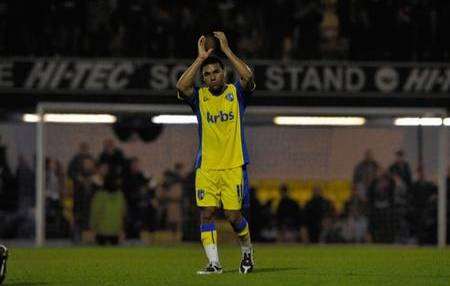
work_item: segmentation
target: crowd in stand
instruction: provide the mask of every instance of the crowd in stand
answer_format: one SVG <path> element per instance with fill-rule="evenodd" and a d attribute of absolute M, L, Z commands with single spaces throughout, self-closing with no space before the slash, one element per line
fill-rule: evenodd
<path fill-rule="evenodd" d="M 75 242 L 85 242 L 91 240 L 93 235 L 99 244 L 111 243 L 116 244 L 125 238 L 137 238 L 144 239 L 147 234 L 159 229 L 166 229 L 171 231 L 177 240 L 181 239 L 183 212 L 189 208 L 183 208 L 184 200 L 189 199 L 184 191 L 192 186 L 187 186 L 186 175 L 182 164 L 176 164 L 172 170 L 166 170 L 162 181 L 158 183 L 152 178 L 147 176 L 142 169 L 138 157 L 127 158 L 111 139 L 104 140 L 104 148 L 101 154 L 96 159 L 90 154 L 87 143 L 81 143 L 79 151 L 70 162 L 68 170 L 68 175 L 73 185 L 73 237 Z"/>
<path fill-rule="evenodd" d="M 116 244 L 125 239 L 143 239 L 147 234 L 160 229 L 166 229 L 172 232 L 176 240 L 181 240 L 181 235 L 183 218 L 186 226 L 191 221 L 196 224 L 196 214 L 189 214 L 192 209 L 191 196 L 185 190 L 193 188 L 192 174 L 186 173 L 182 164 L 176 164 L 173 169 L 166 170 L 162 181 L 158 182 L 143 171 L 138 158 L 125 156 L 122 150 L 116 146 L 113 140 L 105 139 L 102 152 L 96 157 L 90 151 L 88 143 L 80 143 L 78 151 L 70 161 L 66 169 L 56 160 L 47 157 L 45 164 L 45 189 L 46 237 L 51 238 L 71 238 L 75 243 L 96 242 L 100 244 Z M 16 174 L 11 171 L 6 160 L 6 147 L 3 146 L 0 153 L 1 157 L 0 172 L 1 176 L 0 193 L 0 238 L 30 238 L 34 237 L 35 213 L 35 177 L 34 168 L 28 164 L 24 158 L 19 158 Z"/>
<path fill-rule="evenodd" d="M 425 178 L 422 168 L 417 169 L 417 179 L 413 181 L 410 166 L 406 161 L 402 150 L 396 151 L 396 161 L 385 171 L 373 157 L 369 149 L 365 154 L 365 158 L 355 166 L 351 193 L 342 210 L 338 212 L 332 202 L 323 196 L 320 187 L 314 187 L 312 198 L 302 207 L 293 199 L 289 197 L 289 189 L 284 185 L 280 187 L 281 200 L 273 217 L 267 216 L 268 220 L 272 219 L 272 223 L 262 225 L 257 222 L 253 227 L 260 228 L 254 231 L 258 235 L 258 239 L 269 241 L 297 241 L 317 243 L 362 243 L 367 242 L 409 244 L 435 244 L 437 231 L 437 188 L 435 184 Z M 262 207 L 255 201 L 252 207 L 253 211 L 262 213 L 254 213 L 255 219 L 264 215 L 263 208 L 270 209 L 272 202 Z"/>
<path fill-rule="evenodd" d="M 80 143 L 78 152 L 72 157 L 66 169 L 59 161 L 47 158 L 45 166 L 46 232 L 47 238 L 70 238 L 76 243 L 92 242 L 117 244 L 126 239 L 139 239 L 149 242 L 153 231 L 162 230 L 171 233 L 170 237 L 176 241 L 185 240 L 198 240 L 198 216 L 194 194 L 194 172 L 177 163 L 172 169 L 166 170 L 162 179 L 158 182 L 143 171 L 138 158 L 128 158 L 112 139 L 105 139 L 101 153 L 96 156 L 90 152 L 88 143 Z M 282 184 L 279 189 L 280 200 L 262 203 L 256 198 L 258 190 L 250 190 L 250 209 L 243 211 L 250 221 L 253 240 L 265 242 L 341 243 L 363 243 L 368 242 L 410 244 L 435 244 L 437 231 L 437 186 L 425 178 L 423 168 L 418 168 L 415 180 L 402 150 L 395 152 L 396 160 L 385 171 L 375 159 L 371 151 L 367 150 L 363 159 L 354 167 L 351 194 L 341 209 L 337 209 L 335 203 L 325 197 L 319 185 L 313 188 L 311 197 L 303 206 L 293 199 L 288 185 Z M 17 169 L 14 175 L 6 159 L 6 147 L 0 143 L 0 238 L 32 238 L 34 234 L 35 204 L 34 168 L 23 158 L 19 156 Z"/>
<path fill-rule="evenodd" d="M 450 41 L 447 30 L 450 25 L 450 2 L 445 0 L 320 0 L 305 0 L 245 1 L 229 0 L 211 1 L 201 0 L 193 2 L 184 0 L 43 0 L 37 1 L 15 0 L 0 0 L 0 55 L 25 56 L 82 56 L 103 57 L 107 56 L 163 58 L 192 58 L 195 53 L 195 44 L 199 35 L 218 29 L 225 31 L 234 49 L 242 56 L 254 58 L 283 59 L 342 59 L 363 60 L 438 61 L 450 59 Z"/>

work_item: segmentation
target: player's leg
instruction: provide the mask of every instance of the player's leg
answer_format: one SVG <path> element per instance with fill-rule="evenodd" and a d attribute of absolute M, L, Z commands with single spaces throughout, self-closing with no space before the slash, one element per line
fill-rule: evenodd
<path fill-rule="evenodd" d="M 6 264 L 8 256 L 8 250 L 5 246 L 1 245 L 0 246 L 0 283 L 1 285 L 6 276 Z"/>
<path fill-rule="evenodd" d="M 246 274 L 252 271 L 254 266 L 253 255 L 253 249 L 250 235 L 249 226 L 247 221 L 242 214 L 240 210 L 225 210 L 224 212 L 227 219 L 231 225 L 233 229 L 238 236 L 241 247 L 241 261 L 239 269 L 240 273 Z"/>
<path fill-rule="evenodd" d="M 208 259 L 208 263 L 206 267 L 202 270 L 197 272 L 199 274 L 209 274 L 222 273 L 222 268 L 219 260 L 217 244 L 217 233 L 215 225 L 215 215 L 217 208 L 213 207 L 201 207 L 200 210 L 201 226 L 200 224 L 201 238 L 201 242 L 203 246 L 206 255 Z"/>
<path fill-rule="evenodd" d="M 196 176 L 196 199 L 197 205 L 200 209 L 200 213 L 201 223 L 200 227 L 201 237 L 201 241 L 206 255 L 208 259 L 208 264 L 205 269 L 197 272 L 199 274 L 211 274 L 222 273 L 222 268 L 219 260 L 217 244 L 217 234 L 215 224 L 215 214 L 219 203 L 215 181 L 215 177 L 213 173 L 199 169 L 197 169 Z"/>
<path fill-rule="evenodd" d="M 253 251 L 248 223 L 241 211 L 247 186 L 246 185 L 247 181 L 246 178 L 245 169 L 241 168 L 236 168 L 223 171 L 223 185 L 221 189 L 221 198 L 225 215 L 239 239 L 241 247 L 242 258 L 239 270 L 242 273 L 252 272 L 254 263 L 253 260 Z"/>

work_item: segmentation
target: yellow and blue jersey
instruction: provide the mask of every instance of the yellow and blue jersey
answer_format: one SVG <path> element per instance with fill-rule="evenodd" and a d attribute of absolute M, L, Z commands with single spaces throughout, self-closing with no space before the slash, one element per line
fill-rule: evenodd
<path fill-rule="evenodd" d="M 239 81 L 233 84 L 227 84 L 225 89 L 221 94 L 215 95 L 211 93 L 207 87 L 194 87 L 194 96 L 182 98 L 191 106 L 198 119 L 199 147 L 195 163 L 195 167 L 207 170 L 224 170 L 246 165 L 249 161 L 248 153 L 244 134 L 243 117 L 246 107 L 246 101 L 251 92 L 244 90 Z"/>

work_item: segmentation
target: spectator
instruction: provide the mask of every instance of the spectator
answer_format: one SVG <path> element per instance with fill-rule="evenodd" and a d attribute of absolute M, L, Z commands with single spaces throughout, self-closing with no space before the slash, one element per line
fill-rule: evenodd
<path fill-rule="evenodd" d="M 365 151 L 364 159 L 356 165 L 353 174 L 353 184 L 355 184 L 359 192 L 362 199 L 366 199 L 368 189 L 371 184 L 376 177 L 380 167 L 379 166 L 378 161 L 374 160 L 372 151 L 370 149 Z"/>
<path fill-rule="evenodd" d="M 390 166 L 389 170 L 392 175 L 397 174 L 399 175 L 402 180 L 406 185 L 407 189 L 411 186 L 412 182 L 411 173 L 410 167 L 408 162 L 406 162 L 404 158 L 404 154 L 403 150 L 399 150 L 395 153 L 396 155 L 396 159 L 394 163 Z"/>
<path fill-rule="evenodd" d="M 369 31 L 371 28 L 371 24 L 369 20 L 369 13 L 367 5 L 367 1 L 354 0 L 350 0 L 349 7 L 349 20 L 348 18 L 349 26 L 349 30 L 348 34 L 349 40 L 349 55 L 351 59 L 356 60 L 361 60 L 370 58 L 368 53 L 370 49 L 370 45 L 369 43 L 371 35 Z"/>
<path fill-rule="evenodd" d="M 414 19 L 412 13 L 412 3 L 409 1 L 400 1 L 399 6 L 396 17 L 396 36 L 394 39 L 394 59 L 397 60 L 404 61 L 412 58 L 414 36 L 413 33 L 413 25 Z"/>
<path fill-rule="evenodd" d="M 346 217 L 344 219 L 342 231 L 342 235 L 346 242 L 353 243 L 364 243 L 372 241 L 371 236 L 369 230 L 369 222 L 367 217 L 361 213 L 361 209 L 354 205 L 350 205 L 348 209 Z"/>
<path fill-rule="evenodd" d="M 95 165 L 93 160 L 89 158 L 85 158 L 82 162 L 82 168 L 79 176 L 75 179 L 74 183 L 73 206 L 74 225 L 73 230 L 74 240 L 76 243 L 80 242 L 89 242 L 91 239 L 90 235 L 91 235 L 89 224 L 90 218 L 90 207 L 93 195 L 99 187 L 94 181 L 95 169 Z"/>
<path fill-rule="evenodd" d="M 144 55 L 155 56 L 150 52 L 149 54 L 145 54 L 148 41 L 147 39 L 152 38 L 148 33 L 148 30 L 152 29 L 153 23 L 150 7 L 156 4 L 148 1 L 136 0 L 127 1 L 119 0 L 115 14 L 115 15 L 119 20 L 120 29 L 123 29 L 124 55 L 129 56 L 146 56 Z"/>
<path fill-rule="evenodd" d="M 35 175 L 29 164 L 23 155 L 19 155 L 18 159 L 18 163 L 16 171 L 16 176 L 18 191 L 18 197 L 20 198 L 19 203 L 19 209 L 23 209 L 34 208 L 35 204 Z"/>
<path fill-rule="evenodd" d="M 319 243 L 340 243 L 345 242 L 343 234 L 343 221 L 339 217 L 337 213 L 331 205 L 331 210 L 323 217 L 321 225 L 321 229 L 319 239 Z"/>
<path fill-rule="evenodd" d="M 348 200 L 345 202 L 343 215 L 344 215 L 342 226 L 342 235 L 345 242 L 356 243 L 370 242 L 372 240 L 370 235 L 369 228 L 369 223 L 367 215 L 367 200 L 362 198 L 360 194 L 357 189 L 356 185 L 352 185 L 351 194 Z"/>
<path fill-rule="evenodd" d="M 59 1 L 55 1 L 52 6 L 53 10 L 53 28 L 55 32 L 54 37 L 56 41 L 58 54 L 62 54 L 66 56 L 72 56 L 80 54 L 81 49 L 82 25 L 83 20 L 86 14 L 85 1 L 67 0 L 61 0 Z"/>
<path fill-rule="evenodd" d="M 367 6 L 367 13 L 369 24 L 369 37 L 365 38 L 368 42 L 369 46 L 367 46 L 369 54 L 370 60 L 386 60 L 390 59 L 392 50 L 391 45 L 394 39 L 394 32 L 393 27 L 395 27 L 396 9 L 394 1 L 390 0 L 383 1 L 373 0 L 365 1 Z"/>
<path fill-rule="evenodd" d="M 99 156 L 98 163 L 106 163 L 109 167 L 110 172 L 117 175 L 121 175 L 125 165 L 125 159 L 122 150 L 117 147 L 112 139 L 106 139 L 103 143 L 103 150 Z"/>
<path fill-rule="evenodd" d="M 184 179 L 184 166 L 183 164 L 178 162 L 179 163 L 176 163 L 173 170 L 166 170 L 164 173 L 164 182 L 169 185 L 174 184 L 172 183 L 182 182 Z"/>
<path fill-rule="evenodd" d="M 286 0 L 277 0 L 273 1 L 265 1 L 257 4 L 262 5 L 263 20 L 264 22 L 263 26 L 265 31 L 263 42 L 263 46 L 266 47 L 265 56 L 269 58 L 274 58 L 278 59 L 282 58 L 283 53 L 282 44 L 284 41 L 292 42 L 295 29 L 293 26 L 293 20 L 292 11 L 294 11 L 293 6 L 293 2 Z M 272 22 L 270 25 L 266 25 L 267 19 L 280 19 Z"/>
<path fill-rule="evenodd" d="M 177 241 L 181 240 L 181 232 L 182 212 L 181 205 L 183 192 L 182 187 L 182 182 L 177 182 L 170 187 L 165 193 L 167 201 L 167 224 L 173 235 L 173 238 Z"/>
<path fill-rule="evenodd" d="M 394 183 L 394 216 L 395 230 L 396 234 L 395 241 L 397 243 L 407 243 L 409 239 L 410 235 L 410 230 L 407 218 L 409 206 L 408 202 L 409 190 L 405 183 L 398 173 L 394 173 L 392 176 Z"/>
<path fill-rule="evenodd" d="M 64 237 L 64 230 L 67 230 L 66 224 L 63 217 L 63 211 L 62 200 L 64 196 L 65 188 L 65 180 L 61 165 L 59 162 L 49 158 L 46 158 L 46 180 L 45 178 L 46 187 L 45 193 L 46 199 L 46 225 L 47 237 Z"/>
<path fill-rule="evenodd" d="M 7 34 L 8 28 L 7 30 L 8 20 L 8 16 L 10 8 L 7 0 L 1 0 L 0 3 L 0 54 L 6 54 L 7 52 Z"/>
<path fill-rule="evenodd" d="M 322 53 L 323 58 L 328 58 L 337 59 L 341 57 L 341 49 L 339 30 L 340 32 L 340 26 L 339 19 L 337 13 L 336 0 L 324 0 L 324 7 L 323 18 L 321 24 L 320 23 L 321 42 L 320 48 Z"/>
<path fill-rule="evenodd" d="M 35 176 L 34 172 L 31 168 L 26 160 L 23 155 L 20 155 L 18 159 L 18 165 L 16 171 L 16 175 L 18 195 L 19 198 L 18 213 L 17 213 L 20 219 L 18 226 L 17 236 L 20 238 L 30 238 L 34 237 L 35 215 Z"/>
<path fill-rule="evenodd" d="M 249 191 L 250 205 L 251 207 L 247 210 L 249 210 L 248 218 L 250 228 L 250 232 L 252 236 L 253 241 L 261 241 L 261 231 L 263 227 L 265 219 L 263 216 L 262 207 L 262 206 L 256 195 L 257 190 L 253 187 L 251 187 Z"/>
<path fill-rule="evenodd" d="M 183 182 L 183 223 L 182 227 L 183 231 L 183 241 L 197 241 L 200 234 L 199 228 L 198 228 L 200 216 L 198 213 L 198 208 L 196 205 L 196 198 L 191 194 L 195 194 L 195 169 L 191 169 L 186 176 Z"/>
<path fill-rule="evenodd" d="M 148 26 L 149 30 L 148 33 L 153 40 L 150 43 L 150 49 L 149 53 L 152 57 L 161 58 L 170 58 L 174 57 L 176 48 L 175 45 L 175 34 L 177 34 L 177 29 L 174 15 L 172 13 L 172 9 L 166 1 L 161 1 L 157 4 L 155 9 L 152 14 L 152 20 L 151 25 Z M 141 34 L 136 35 L 138 41 L 141 41 Z"/>
<path fill-rule="evenodd" d="M 262 205 L 261 211 L 261 215 L 259 219 L 265 223 L 262 224 L 261 233 L 261 241 L 264 242 L 275 242 L 277 238 L 276 219 L 272 211 L 273 201 L 274 200 L 268 200 L 267 202 Z"/>
<path fill-rule="evenodd" d="M 220 29 L 225 31 L 231 43 L 235 43 L 240 54 L 261 58 L 282 59 L 299 58 L 303 59 L 340 58 L 345 55 L 346 45 L 340 38 L 348 39 L 350 49 L 349 58 L 359 60 L 444 60 L 449 58 L 449 42 L 446 37 L 450 7 L 445 0 L 433 1 L 419 0 L 415 1 L 371 0 L 364 1 L 350 0 L 302 0 L 298 1 L 280 0 L 266 2 L 248 1 L 198 1 L 194 4 L 184 1 L 106 0 L 79 1 L 71 0 L 45 0 L 29 2 L 22 0 L 10 1 L 0 0 L 0 36 L 0 54 L 46 56 L 64 55 L 87 56 L 124 56 L 160 58 L 186 58 L 196 51 L 184 43 L 194 41 L 193 36 Z M 342 37 L 336 37 L 339 31 Z M 321 50 L 319 45 L 322 39 Z"/>
<path fill-rule="evenodd" d="M 45 194 L 47 199 L 47 203 L 51 205 L 59 205 L 61 197 L 62 197 L 64 189 L 64 175 L 62 172 L 60 163 L 50 158 L 46 158 L 46 163 L 45 161 L 46 169 L 46 177 L 45 181 L 46 185 L 46 192 Z"/>
<path fill-rule="evenodd" d="M 320 1 L 312 0 L 302 0 L 300 1 L 296 1 L 295 10 L 293 17 L 294 25 L 294 49 L 298 52 L 294 55 L 300 59 L 312 59 L 319 58 L 318 50 L 319 52 L 320 34 L 320 24 L 323 18 L 323 8 L 321 5 Z"/>
<path fill-rule="evenodd" d="M 391 243 L 394 241 L 395 234 L 394 223 L 394 192 L 395 184 L 392 178 L 386 172 L 372 182 L 368 192 L 368 197 L 369 219 L 370 229 L 374 242 Z"/>
<path fill-rule="evenodd" d="M 176 163 L 173 170 L 168 169 L 164 172 L 163 177 L 164 175 L 163 183 L 160 189 L 159 188 L 159 193 L 158 197 L 159 201 L 158 216 L 160 220 L 159 223 L 160 227 L 165 228 L 167 227 L 168 210 L 169 200 L 167 193 L 171 191 L 172 185 L 179 183 L 183 183 L 184 177 L 183 171 L 184 167 L 182 163 Z"/>
<path fill-rule="evenodd" d="M 147 215 L 152 215 L 152 218 L 146 218 L 147 209 L 152 206 L 148 205 L 147 198 L 148 192 L 150 192 L 149 187 L 150 179 L 144 175 L 141 169 L 140 163 L 138 158 L 132 158 L 128 169 L 123 177 L 123 191 L 127 206 L 126 227 L 126 231 L 127 237 L 135 238 L 139 237 L 140 232 L 144 230 L 145 220 L 155 220 L 153 212 L 151 212 Z"/>
<path fill-rule="evenodd" d="M 447 63 L 450 59 L 450 37 L 448 37 L 448 28 L 450 25 L 450 1 L 441 0 L 437 2 L 436 8 L 437 24 L 436 22 L 437 28 L 437 43 L 438 49 L 437 53 L 438 53 L 440 60 L 447 61 Z"/>
<path fill-rule="evenodd" d="M 93 156 L 90 154 L 89 147 L 88 143 L 84 142 L 81 142 L 79 146 L 79 150 L 77 154 L 70 160 L 67 173 L 70 179 L 73 181 L 79 176 L 82 169 L 82 163 L 84 159 L 92 159 L 93 161 Z"/>
<path fill-rule="evenodd" d="M 85 53 L 94 56 L 110 56 L 113 37 L 113 31 L 112 15 L 115 1 L 107 0 L 90 0 L 85 2 L 85 11 L 83 16 L 81 19 L 84 23 L 82 30 L 86 35 L 83 48 Z"/>
<path fill-rule="evenodd" d="M 8 162 L 7 157 L 7 147 L 1 143 L 2 139 L 0 135 L 0 210 L 8 212 L 14 212 L 17 207 L 17 194 L 15 191 L 15 181 Z"/>
<path fill-rule="evenodd" d="M 432 218 L 433 208 L 437 207 L 432 205 L 435 201 L 434 197 L 437 193 L 437 186 L 432 182 L 426 179 L 424 171 L 422 167 L 417 168 L 417 180 L 412 184 L 409 197 L 408 198 L 408 205 L 410 205 L 408 218 L 411 226 L 411 235 L 413 239 L 421 244 L 433 241 L 433 237 L 435 234 L 429 232 L 429 228 L 433 229 L 433 225 L 437 220 L 436 216 Z"/>
<path fill-rule="evenodd" d="M 90 225 L 95 234 L 96 242 L 100 245 L 107 245 L 105 244 L 117 245 L 119 241 L 124 239 L 124 222 L 126 211 L 126 203 L 121 188 L 121 179 L 114 174 L 108 174 L 105 178 L 104 187 L 95 194 L 92 200 L 91 208 Z"/>
<path fill-rule="evenodd" d="M 357 187 L 354 183 L 351 188 L 351 194 L 349 198 L 347 200 L 344 205 L 344 216 L 348 216 L 351 208 L 356 209 L 357 212 L 363 214 L 363 215 L 367 213 L 367 200 L 361 197 L 361 195 L 358 191 Z"/>
<path fill-rule="evenodd" d="M 7 148 L 2 142 L 2 138 L 0 134 L 0 163 L 1 173 L 2 175 L 6 174 L 11 175 L 11 170 L 8 162 L 7 153 Z"/>
<path fill-rule="evenodd" d="M 311 199 L 306 203 L 304 208 L 305 212 L 305 218 L 306 224 L 308 231 L 310 242 L 316 243 L 319 242 L 319 238 L 322 230 L 322 223 L 324 218 L 329 215 L 332 210 L 332 205 L 330 201 L 322 196 L 322 191 L 320 187 L 317 186 L 313 188 L 313 195 Z"/>
<path fill-rule="evenodd" d="M 7 238 L 16 236 L 17 228 L 20 227 L 17 220 L 17 208 L 18 200 L 15 183 L 16 183 L 15 179 L 12 174 L 7 158 L 7 147 L 1 143 L 1 134 L 0 137 L 0 227 L 0 237 Z M 20 209 L 18 215 L 24 218 L 29 218 L 30 213 L 20 213 Z"/>
<path fill-rule="evenodd" d="M 106 176 L 109 172 L 109 166 L 107 163 L 103 162 L 104 163 L 97 163 L 95 167 L 95 170 L 93 178 L 95 184 L 101 187 L 103 187 L 105 178 Z"/>
<path fill-rule="evenodd" d="M 299 222 L 300 216 L 300 209 L 298 203 L 289 197 L 289 191 L 287 185 L 283 184 L 279 188 L 281 199 L 277 208 L 276 215 L 277 219 L 278 233 L 278 240 L 285 242 L 292 242 L 296 240 L 298 232 L 300 226 Z"/>
<path fill-rule="evenodd" d="M 419 245 L 435 245 L 437 242 L 437 227 L 438 203 L 438 199 L 437 188 L 436 191 L 431 194 L 425 205 L 423 212 L 423 233 L 419 237 Z"/>

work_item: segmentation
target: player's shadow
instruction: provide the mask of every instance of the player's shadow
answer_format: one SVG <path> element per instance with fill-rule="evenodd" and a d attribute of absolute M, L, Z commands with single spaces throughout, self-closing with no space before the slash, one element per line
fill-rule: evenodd
<path fill-rule="evenodd" d="M 295 267 L 275 267 L 271 268 L 268 267 L 264 268 L 258 268 L 254 269 L 253 273 L 258 273 L 275 272 L 292 271 L 298 270 L 301 268 Z"/>
<path fill-rule="evenodd" d="M 32 286 L 49 285 L 61 285 L 61 283 L 57 283 L 39 282 L 10 282 L 12 283 L 5 282 L 4 286 Z"/>
<path fill-rule="evenodd" d="M 253 271 L 253 273 L 266 273 L 275 272 L 292 271 L 298 270 L 301 268 L 291 267 L 275 267 L 269 268 L 271 267 L 266 267 L 264 268 L 255 268 Z M 225 270 L 224 273 L 233 273 L 238 272 L 237 270 Z"/>

